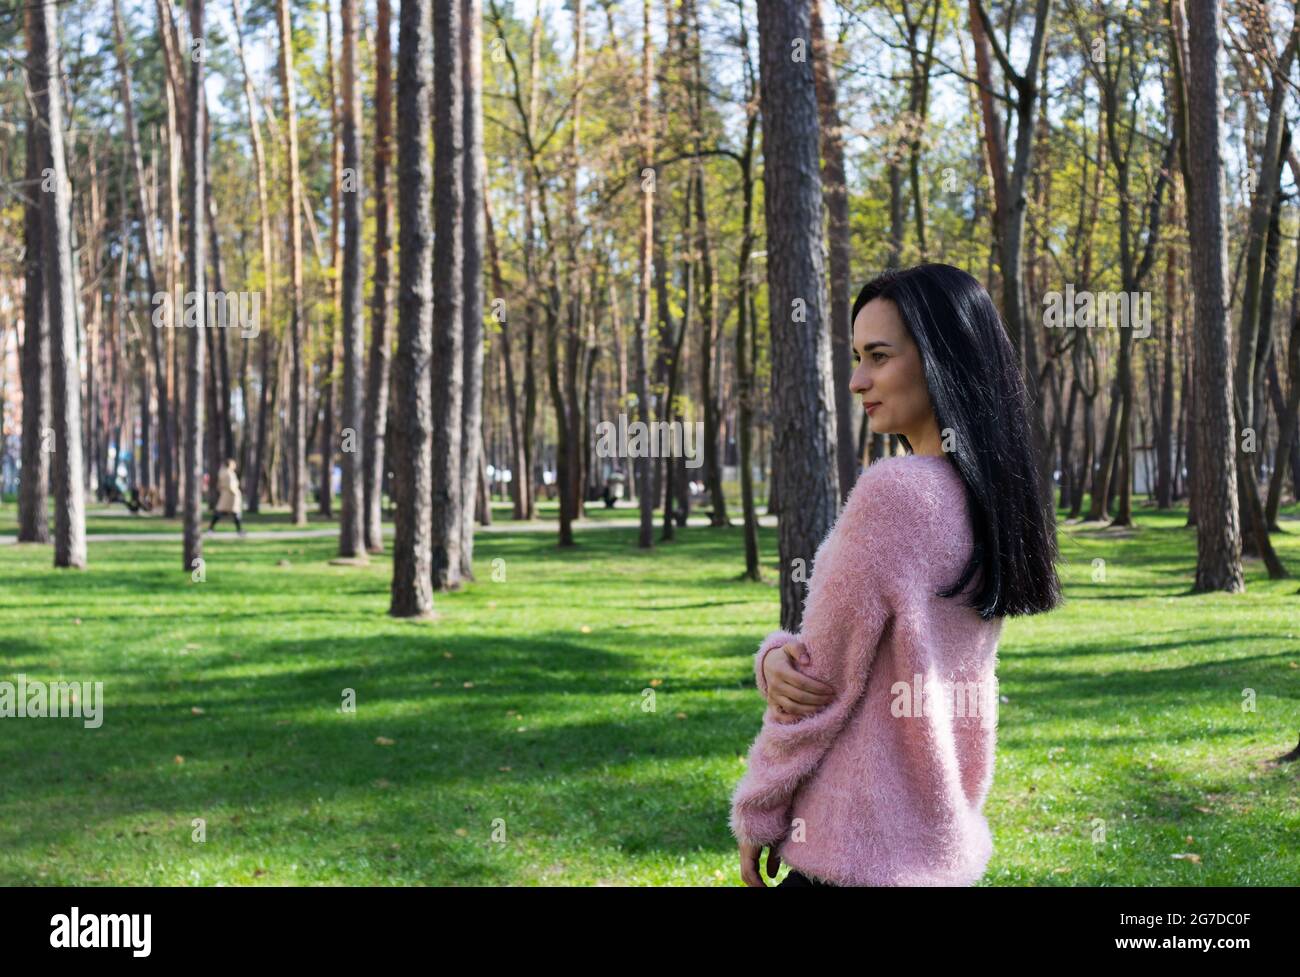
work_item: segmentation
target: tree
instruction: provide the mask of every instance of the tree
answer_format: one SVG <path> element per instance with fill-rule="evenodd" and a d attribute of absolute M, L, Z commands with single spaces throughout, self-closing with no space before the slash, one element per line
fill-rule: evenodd
<path fill-rule="evenodd" d="M 190 49 L 191 58 L 188 105 L 189 167 L 187 177 L 187 215 L 189 220 L 186 251 L 187 300 L 184 304 L 187 348 L 184 448 L 184 569 L 197 570 L 202 564 L 202 506 L 204 409 L 205 331 L 214 325 L 207 321 L 206 256 L 206 220 L 205 137 L 206 98 L 203 85 L 205 54 L 203 47 L 204 0 L 189 0 Z"/>
<path fill-rule="evenodd" d="M 294 78 L 292 29 L 288 0 L 277 0 L 279 39 L 279 72 L 285 107 L 286 124 L 285 138 L 288 161 L 287 171 L 292 293 L 290 327 L 291 376 L 290 413 L 290 504 L 295 525 L 306 525 L 306 421 L 304 347 L 304 308 L 301 217 L 302 207 Z"/>
<path fill-rule="evenodd" d="M 31 4 L 24 10 L 30 108 L 27 122 L 24 218 L 25 270 L 24 327 L 21 363 L 23 397 L 21 482 L 20 486 L 18 540 L 24 542 L 49 543 L 48 507 L 50 472 L 50 456 L 47 435 L 50 425 L 51 374 L 48 305 L 45 295 L 44 253 L 42 243 L 43 199 L 42 184 L 46 167 L 42 154 L 43 140 L 36 99 L 38 90 L 44 86 L 42 40 L 44 36 L 43 9 Z"/>
<path fill-rule="evenodd" d="M 382 552 L 384 547 L 381 521 L 390 376 L 391 316 L 391 287 L 388 171 L 392 162 L 391 14 L 389 0 L 377 0 L 375 51 L 375 127 L 374 148 L 375 264 L 372 297 L 371 345 L 367 382 L 364 472 L 364 528 L 366 549 L 371 552 Z"/>
<path fill-rule="evenodd" d="M 125 128 L 133 163 L 136 204 L 142 227 L 141 236 L 145 261 L 146 286 L 151 300 L 157 293 L 157 277 L 158 259 L 153 238 L 154 217 L 147 190 L 145 170 L 133 105 L 133 79 L 126 47 L 126 35 L 120 0 L 114 0 L 114 20 L 115 46 L 121 80 Z M 176 491 L 176 468 L 172 452 L 174 419 L 169 404 L 163 336 L 160 329 L 152 328 L 149 343 L 154 366 L 159 434 L 158 443 L 160 472 L 167 497 L 174 498 Z M 168 325 L 174 325 L 175 307 L 169 299 L 162 310 Z M 145 401 L 141 411 L 147 415 L 148 405 Z"/>
<path fill-rule="evenodd" d="M 266 156 L 261 133 L 261 127 L 255 112 L 256 97 L 245 54 L 240 0 L 231 0 L 235 46 L 240 65 L 256 174 L 259 209 L 259 224 L 264 276 L 264 294 L 263 323 L 273 322 L 274 266 L 269 197 L 266 172 Z M 271 329 L 261 328 L 259 334 L 261 388 L 255 446 L 250 464 L 245 458 L 245 489 L 249 512 L 257 512 L 260 507 L 260 491 L 270 423 L 271 399 L 270 354 L 272 342 Z M 246 446 L 249 440 L 247 435 L 244 440 Z M 245 411 L 250 409 L 246 402 Z"/>
<path fill-rule="evenodd" d="M 325 364 L 320 374 L 321 389 L 317 400 L 320 466 L 318 514 L 327 517 L 332 516 L 332 477 L 335 453 L 334 429 L 336 381 L 335 377 L 341 308 L 340 282 L 343 272 L 341 265 L 342 255 L 339 243 L 341 192 L 341 171 L 344 164 L 339 103 L 336 92 L 336 64 L 333 41 L 333 2 L 325 5 L 325 39 L 327 94 L 330 108 L 331 156 L 330 185 L 330 217 L 329 232 L 331 273 L 327 282 L 332 310 L 324 325 Z"/>
<path fill-rule="evenodd" d="M 703 477 L 711 500 L 710 525 L 716 527 L 729 526 L 721 475 L 721 460 L 719 456 L 720 428 L 720 406 L 717 387 L 722 378 L 715 373 L 721 328 L 714 266 L 713 239 L 706 206 L 705 177 L 701 132 L 705 107 L 706 84 L 698 0 L 690 0 L 689 9 L 692 35 L 691 66 L 691 119 L 695 137 L 693 144 L 695 177 L 693 205 L 697 232 L 696 242 L 701 264 L 701 294 L 699 304 L 702 323 L 700 353 L 700 387 L 703 404 Z"/>
<path fill-rule="evenodd" d="M 651 328 L 650 282 L 653 274 L 654 199 L 656 172 L 654 168 L 654 123 L 652 93 L 653 63 L 653 48 L 651 44 L 651 0 L 643 0 L 642 67 L 639 128 L 640 142 L 640 183 L 642 212 L 639 255 L 638 310 L 634 342 L 636 372 L 637 421 L 648 429 L 650 422 L 650 407 L 648 373 L 648 338 Z M 640 515 L 639 544 L 641 548 L 653 548 L 653 517 L 652 460 L 644 455 L 635 459 L 634 468 L 638 484 Z"/>
<path fill-rule="evenodd" d="M 1187 194 L 1193 286 L 1195 295 L 1194 427 L 1196 462 L 1192 470 L 1197 509 L 1198 557 L 1194 591 L 1244 591 L 1238 518 L 1233 407 L 1234 389 L 1226 316 L 1227 296 L 1227 241 L 1224 228 L 1223 197 L 1223 162 L 1221 153 L 1222 85 L 1219 63 L 1221 46 L 1221 9 L 1219 0 L 1186 0 L 1185 29 L 1176 44 L 1186 69 L 1184 108 L 1187 137 Z M 1181 27 L 1183 0 L 1174 0 L 1174 21 Z"/>
<path fill-rule="evenodd" d="M 1133 216 L 1134 136 L 1139 129 L 1138 104 L 1134 92 L 1142 87 L 1145 60 L 1141 48 L 1143 37 L 1136 35 L 1135 18 L 1130 15 L 1121 16 L 1111 39 L 1111 18 L 1103 13 L 1099 23 L 1086 25 L 1073 2 L 1074 23 L 1080 44 L 1086 51 L 1095 37 L 1105 45 L 1106 59 L 1084 58 L 1084 63 L 1096 81 L 1105 121 L 1106 157 L 1114 171 L 1117 196 L 1121 290 L 1127 294 L 1138 294 L 1154 264 L 1163 220 L 1163 194 L 1177 153 L 1178 139 L 1176 131 L 1165 144 L 1150 198 L 1145 204 L 1145 241 L 1138 233 Z M 1130 431 L 1133 402 L 1133 329 L 1122 327 L 1115 390 L 1100 459 L 1092 491 L 1091 519 L 1104 519 L 1112 487 L 1110 473 L 1119 470 L 1119 508 L 1112 525 L 1132 526 L 1130 461 L 1132 456 Z M 1121 113 L 1121 102 L 1128 104 L 1127 113 Z"/>
<path fill-rule="evenodd" d="M 364 558 L 363 491 L 364 454 L 368 448 L 360 435 L 363 424 L 362 393 L 364 332 L 363 317 L 361 233 L 361 198 L 362 192 L 360 146 L 361 109 L 359 89 L 356 83 L 356 49 L 357 21 L 356 0 L 341 0 L 342 32 L 341 82 L 343 105 L 343 160 L 345 175 L 350 182 L 342 186 L 344 237 L 342 298 L 343 326 L 343 387 L 342 428 L 351 432 L 352 444 L 343 451 L 339 553 L 341 557 Z"/>
<path fill-rule="evenodd" d="M 41 159 L 49 166 L 42 183 L 42 256 L 45 263 L 45 296 L 49 314 L 51 374 L 51 408 L 54 433 L 53 486 L 55 508 L 54 565 L 58 567 L 85 568 L 86 560 L 81 399 L 71 241 L 71 193 L 65 160 L 61 84 L 59 28 L 56 0 L 41 0 L 38 15 L 32 18 L 33 34 L 31 45 Z"/>
<path fill-rule="evenodd" d="M 423 617 L 432 614 L 431 534 L 432 500 L 431 417 L 432 267 L 431 172 L 428 144 L 431 116 L 432 58 L 430 0 L 403 0 L 399 18 L 398 101 L 399 253 L 398 347 L 395 359 L 394 454 L 395 530 L 390 614 L 396 617 Z"/>
<path fill-rule="evenodd" d="M 823 195 L 828 212 L 830 325 L 837 433 L 836 453 L 841 500 L 846 501 L 857 479 L 859 462 L 853 439 L 853 397 L 850 387 L 852 368 L 852 335 L 850 282 L 852 245 L 849 218 L 849 205 L 846 178 L 844 142 L 839 113 L 836 81 L 822 20 L 822 0 L 812 0 L 811 13 L 813 61 L 817 92 L 822 151 L 826 161 L 822 174 Z"/>
<path fill-rule="evenodd" d="M 738 441 L 746 568 L 744 578 L 759 583 L 761 575 L 758 541 L 758 521 L 755 507 L 752 446 L 754 422 L 754 393 L 757 353 L 756 279 L 752 267 L 752 251 L 756 236 L 754 225 L 755 193 L 754 153 L 756 132 L 759 122 L 759 106 L 755 91 L 756 83 L 744 17 L 745 0 L 736 0 L 741 29 L 736 38 L 743 66 L 746 124 L 743 149 L 738 160 L 741 172 L 742 235 L 738 254 L 736 307 L 737 311 L 737 326 L 735 347 Z"/>
<path fill-rule="evenodd" d="M 485 232 L 482 88 L 482 19 L 481 0 L 462 0 L 462 51 L 464 127 L 464 263 L 463 274 L 464 300 L 462 439 L 461 484 L 460 577 L 472 580 L 475 507 L 482 461 L 483 349 L 483 306 L 482 273 Z"/>
<path fill-rule="evenodd" d="M 1025 188 L 1033 163 L 1034 135 L 1040 61 L 1043 56 L 1051 9 L 1051 0 L 1035 0 L 1033 28 L 1027 63 L 1023 73 L 1016 71 L 998 40 L 982 0 L 970 0 L 970 21 L 977 66 L 980 100 L 988 162 L 993 178 L 995 205 L 994 226 L 1002 278 L 1002 311 L 1034 404 L 1031 419 L 1045 502 L 1050 503 L 1052 465 L 1041 398 L 1037 397 L 1039 370 L 1037 341 L 1029 326 L 1026 304 L 1024 265 L 1024 238 L 1027 202 Z M 1009 100 L 1016 119 L 1015 157 L 1008 168 L 1006 138 L 1000 116 L 994 105 L 990 51 L 996 58 L 1013 93 Z"/>
<path fill-rule="evenodd" d="M 451 590 L 459 585 L 460 570 L 464 293 L 464 118 L 461 35 L 463 27 L 460 0 L 434 0 L 434 139 L 435 145 L 433 287 L 434 315 L 432 368 L 430 373 L 432 408 L 431 574 L 434 591 Z"/>
<path fill-rule="evenodd" d="M 774 432 L 773 443 L 774 487 L 780 498 L 781 628 L 795 633 L 800 626 L 809 573 L 795 573 L 800 567 L 811 572 L 814 553 L 837 516 L 839 492 L 835 453 L 835 423 L 822 244 L 823 211 L 819 175 L 819 132 L 815 81 L 806 46 L 811 31 L 809 1 L 758 0 L 758 15 L 766 222 L 768 242 L 767 276 L 771 314 L 772 370 L 783 381 L 773 387 Z M 809 473 L 825 473 L 825 477 L 809 477 Z"/>

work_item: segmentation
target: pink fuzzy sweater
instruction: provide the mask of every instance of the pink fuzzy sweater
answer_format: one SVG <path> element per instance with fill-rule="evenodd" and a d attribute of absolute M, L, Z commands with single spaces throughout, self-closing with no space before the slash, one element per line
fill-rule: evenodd
<path fill-rule="evenodd" d="M 754 660 L 759 691 L 768 694 L 762 667 L 766 653 L 796 639 L 806 646 L 799 670 L 833 686 L 835 698 L 816 713 L 798 719 L 769 704 L 732 801 L 730 824 L 737 839 L 776 848 L 781 860 L 809 877 L 842 885 L 971 885 L 980 879 L 992 854 L 992 839 L 982 808 L 993 776 L 997 704 L 995 668 L 1003 618 L 984 620 L 958 596 L 942 599 L 933 593 L 956 583 L 971 551 L 973 536 L 963 481 L 947 456 L 908 455 L 880 459 L 861 474 L 836 522 L 816 552 L 800 635 L 777 630 L 763 641 Z M 965 589 L 968 595 L 981 583 L 981 570 Z"/>

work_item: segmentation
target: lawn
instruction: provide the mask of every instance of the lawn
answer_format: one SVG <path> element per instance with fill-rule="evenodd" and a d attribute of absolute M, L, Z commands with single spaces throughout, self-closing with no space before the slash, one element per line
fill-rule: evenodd
<path fill-rule="evenodd" d="M 129 534 L 182 533 L 183 525 L 180 516 L 168 519 L 159 512 L 132 514 L 122 504 L 99 504 L 91 496 L 87 501 L 86 531 L 91 538 L 96 534 Z M 340 502 L 336 496 L 332 517 L 320 515 L 315 501 L 308 507 L 306 527 L 294 526 L 287 505 L 263 506 L 260 513 L 243 512 L 242 517 L 245 528 L 251 531 L 275 531 L 318 530 L 336 528 Z M 611 520 L 635 521 L 639 519 L 639 509 L 634 501 L 621 500 L 614 508 L 607 508 L 602 501 L 586 502 L 584 519 L 596 522 Z M 0 503 L 0 537 L 16 536 L 18 524 L 16 498 L 6 495 Z M 550 500 L 543 496 L 536 501 L 537 523 L 558 523 L 559 500 Z M 492 501 L 493 520 L 495 524 L 511 522 L 512 502 L 494 497 Z M 738 499 L 728 499 L 729 515 L 738 522 L 743 512 Z M 696 520 L 706 517 L 710 506 L 695 504 L 689 515 Z M 233 532 L 233 524 L 228 518 L 218 524 L 218 533 Z M 204 505 L 202 520 L 205 529 L 211 517 L 211 510 Z M 384 522 L 391 528 L 392 508 L 385 508 Z M 757 504 L 761 513 L 766 511 L 765 496 L 759 495 Z M 662 523 L 662 510 L 656 510 L 656 525 Z M 51 531 L 53 526 L 53 507 L 49 515 Z"/>
<path fill-rule="evenodd" d="M 435 600 L 439 619 L 416 624 L 387 618 L 389 562 L 382 556 L 365 568 L 332 566 L 333 539 L 236 540 L 228 528 L 206 548 L 206 580 L 192 583 L 174 542 L 90 542 L 88 571 L 53 571 L 48 546 L 0 546 L 0 679 L 103 681 L 103 726 L 86 730 L 79 719 L 5 719 L 0 747 L 0 884 L 158 884 L 739 885 L 736 850 L 727 826 L 728 800 L 762 716 L 751 668 L 757 642 L 777 625 L 776 530 L 761 530 L 766 582 L 740 583 L 741 531 L 692 528 L 650 553 L 637 549 L 635 527 L 580 531 L 578 548 L 560 553 L 550 532 L 483 533 L 475 546 L 481 582 Z M 1300 738 L 1300 581 L 1268 581 L 1259 561 L 1247 561 L 1247 594 L 1190 596 L 1196 542 L 1183 513 L 1139 509 L 1137 533 L 1062 525 L 1066 606 L 1051 615 L 1007 621 L 1001 643 L 997 776 L 986 808 L 997 848 L 982 885 L 1280 885 L 1300 879 L 1299 764 L 1270 765 Z M 1294 505 L 1275 544 L 1291 572 L 1300 577 L 1300 522 Z M 125 523 L 172 529 L 158 521 L 94 515 L 90 532 L 118 532 Z M 13 507 L 0 508 L 0 534 L 13 532 Z M 1243 690 L 1253 690 L 1255 711 L 1243 711 Z M 356 711 L 340 708 L 351 688 Z"/>

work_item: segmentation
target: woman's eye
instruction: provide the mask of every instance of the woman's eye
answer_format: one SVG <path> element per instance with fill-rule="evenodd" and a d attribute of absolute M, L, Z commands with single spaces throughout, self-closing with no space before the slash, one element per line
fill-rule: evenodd
<path fill-rule="evenodd" d="M 872 355 L 874 363 L 879 363 L 885 358 L 885 354 L 878 352 L 874 352 Z"/>

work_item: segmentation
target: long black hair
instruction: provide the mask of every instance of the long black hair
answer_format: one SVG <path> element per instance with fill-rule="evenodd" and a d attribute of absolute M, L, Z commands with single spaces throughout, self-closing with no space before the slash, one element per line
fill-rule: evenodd
<path fill-rule="evenodd" d="M 950 597 L 960 593 L 983 566 L 982 586 L 968 603 L 986 620 L 995 615 L 1022 615 L 1046 612 L 1060 605 L 1061 595 L 1055 564 L 1059 558 L 1054 509 L 1043 493 L 1028 420 L 1028 392 L 1002 319 L 986 289 L 971 274 L 947 264 L 931 263 L 886 271 L 863 286 L 853 306 L 851 324 L 863 306 L 878 297 L 891 300 L 919 349 L 927 387 L 942 440 L 955 446 L 946 453 L 964 481 L 973 524 L 974 550 L 957 583 L 937 596 Z M 914 451 L 905 437 L 900 437 L 909 454 Z"/>

